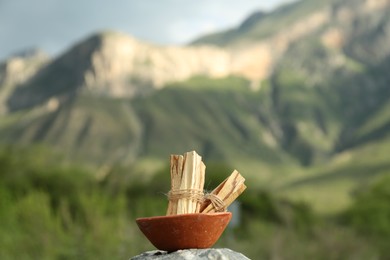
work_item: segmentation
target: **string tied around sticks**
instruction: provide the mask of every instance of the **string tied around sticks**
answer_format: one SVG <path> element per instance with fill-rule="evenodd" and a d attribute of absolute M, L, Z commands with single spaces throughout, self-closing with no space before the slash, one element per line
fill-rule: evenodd
<path fill-rule="evenodd" d="M 216 212 L 222 212 L 226 210 L 226 205 L 222 199 L 216 195 L 211 193 L 207 193 L 204 197 L 204 200 L 209 200 L 213 207 L 214 207 Z"/>
<path fill-rule="evenodd" d="M 201 203 L 203 203 L 204 199 L 204 194 L 202 190 L 192 189 L 181 189 L 177 190 L 173 190 L 169 191 L 168 196 L 169 201 L 176 201 L 180 199 L 186 199 Z"/>
<path fill-rule="evenodd" d="M 214 208 L 216 213 L 217 212 L 222 212 L 226 210 L 227 206 L 223 200 L 221 198 L 214 194 L 210 193 L 204 194 L 203 190 L 191 189 L 181 189 L 177 190 L 172 190 L 168 192 L 167 197 L 168 195 L 168 200 L 173 202 L 182 199 L 186 199 L 194 201 L 199 203 L 203 203 L 208 200 Z"/>

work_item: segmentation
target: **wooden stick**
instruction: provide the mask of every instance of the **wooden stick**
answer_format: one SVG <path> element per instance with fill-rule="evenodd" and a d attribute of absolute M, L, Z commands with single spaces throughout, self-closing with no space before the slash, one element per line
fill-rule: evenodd
<path fill-rule="evenodd" d="M 180 188 L 181 181 L 182 177 L 182 171 L 183 161 L 184 159 L 182 155 L 171 155 L 170 159 L 170 163 L 171 167 L 170 166 L 171 182 L 171 191 L 179 190 Z M 173 201 L 169 200 L 167 215 L 173 215 L 177 214 L 177 201 Z"/>
<path fill-rule="evenodd" d="M 167 215 L 194 213 L 199 212 L 200 206 L 199 198 L 202 198 L 205 175 L 205 166 L 202 161 L 200 156 L 194 151 L 184 153 L 184 156 L 174 155 L 171 156 L 171 183 L 170 200 L 168 206 Z"/>
<path fill-rule="evenodd" d="M 184 191 L 188 190 L 188 189 L 190 185 L 188 182 L 189 182 L 189 177 L 190 171 L 189 166 L 191 158 L 190 159 L 187 152 L 186 154 L 184 154 L 182 177 L 181 180 L 180 187 L 179 189 Z M 184 198 L 179 198 L 177 204 L 177 210 L 176 214 L 182 214 L 187 213 L 188 200 Z"/>
<path fill-rule="evenodd" d="M 198 172 L 199 176 L 199 181 L 197 187 L 197 189 L 203 191 L 204 187 L 205 179 L 205 172 L 206 168 L 205 164 L 201 161 L 200 163 Z M 202 203 L 201 202 L 197 202 L 195 212 L 198 213 L 200 212 L 201 207 Z"/>
<path fill-rule="evenodd" d="M 244 182 L 245 180 L 237 170 L 234 170 L 233 173 L 211 192 L 211 195 L 216 196 L 223 202 L 224 206 L 222 210 L 226 210 L 226 209 L 246 188 Z M 206 200 L 201 207 L 200 213 L 207 213 L 216 212 L 221 209 L 216 209 L 211 200 Z"/>
<path fill-rule="evenodd" d="M 227 178 L 210 193 L 204 196 L 203 191 L 205 180 L 205 172 L 206 166 L 202 161 L 202 157 L 198 155 L 195 151 L 185 153 L 184 155 L 171 155 L 170 160 L 171 166 L 170 170 L 171 178 L 171 189 L 169 193 L 169 202 L 167 211 L 167 215 L 171 215 L 193 213 L 210 213 L 222 211 L 226 211 L 227 207 L 246 189 L 245 180 L 237 170 L 234 170 L 231 175 Z"/>

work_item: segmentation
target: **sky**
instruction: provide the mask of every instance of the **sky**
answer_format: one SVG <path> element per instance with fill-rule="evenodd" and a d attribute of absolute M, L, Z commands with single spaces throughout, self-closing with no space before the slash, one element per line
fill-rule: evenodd
<path fill-rule="evenodd" d="M 244 19 L 256 10 L 270 10 L 283 3 L 291 0 L 175 0 L 80 0 L 0 0 L 0 60 L 19 52 L 34 48 L 39 48 L 54 56 L 59 54 L 77 42 L 96 32 L 104 30 L 114 30 L 126 33 L 142 40 L 158 44 L 185 44 L 203 34 L 237 26 Z"/>

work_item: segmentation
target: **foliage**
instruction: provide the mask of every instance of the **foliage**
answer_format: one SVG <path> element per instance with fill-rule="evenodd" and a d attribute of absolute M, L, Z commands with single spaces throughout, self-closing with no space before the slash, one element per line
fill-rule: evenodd
<path fill-rule="evenodd" d="M 275 198 L 270 192 L 249 190 L 241 197 L 242 210 L 244 217 L 244 224 L 251 221 L 251 219 L 257 219 L 266 222 L 292 228 L 297 232 L 304 232 L 312 230 L 318 222 L 318 218 L 311 209 L 308 204 L 301 202 L 294 202 L 283 199 L 283 200 Z"/>
<path fill-rule="evenodd" d="M 124 192 L 112 194 L 113 187 L 109 187 L 96 179 L 92 173 L 78 166 L 67 165 L 58 160 L 53 162 L 53 157 L 47 150 L 40 148 L 26 149 L 22 148 L 6 147 L 0 153 L 0 227 L 0 259 L 125 259 L 146 247 L 146 242 L 140 238 L 132 219 L 137 215 L 141 216 L 155 213 L 155 208 L 150 212 L 142 205 L 148 205 L 152 207 L 162 201 L 151 199 L 147 194 L 141 199 L 136 200 L 139 206 L 133 207 L 133 198 L 128 198 Z"/>
<path fill-rule="evenodd" d="M 210 90 L 239 91 L 249 91 L 250 82 L 246 79 L 242 77 L 234 76 L 229 76 L 222 78 L 216 78 L 216 79 L 208 77 L 201 75 L 197 75 L 199 76 L 194 76 L 187 80 L 183 82 L 170 83 L 167 87 L 184 87 L 187 89 Z"/>
<path fill-rule="evenodd" d="M 341 217 L 341 221 L 345 224 L 353 228 L 358 233 L 370 239 L 372 243 L 376 244 L 384 258 L 389 255 L 389 251 L 388 246 L 390 242 L 390 174 L 379 178 L 372 184 L 362 188 L 356 192 L 353 204 L 349 207 Z"/>
<path fill-rule="evenodd" d="M 124 259 L 153 248 L 136 227 L 134 219 L 138 217 L 164 215 L 168 203 L 164 195 L 169 189 L 169 168 L 166 164 L 158 171 L 146 178 L 129 177 L 132 168 L 114 167 L 103 177 L 98 178 L 85 168 L 68 164 L 43 147 L 27 148 L 4 147 L 0 151 L 0 259 Z M 240 197 L 241 213 L 241 220 L 238 226 L 228 228 L 216 246 L 227 247 L 239 251 L 252 258 L 311 259 L 361 259 L 374 258 L 381 259 L 381 253 L 388 240 L 388 215 L 389 179 L 385 179 L 358 195 L 356 202 L 344 216 L 345 221 L 339 223 L 323 217 L 313 212 L 308 204 L 291 201 L 278 197 L 272 191 L 249 189 Z M 207 185 L 212 189 L 228 175 L 231 170 L 229 165 L 219 162 L 208 162 L 207 171 L 211 180 Z M 365 238 L 366 233 L 382 239 L 383 243 L 375 243 Z"/>

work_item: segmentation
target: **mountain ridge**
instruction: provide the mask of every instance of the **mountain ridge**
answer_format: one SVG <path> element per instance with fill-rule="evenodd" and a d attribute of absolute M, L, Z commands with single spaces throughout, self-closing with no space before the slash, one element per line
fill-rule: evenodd
<path fill-rule="evenodd" d="M 114 32 L 101 32 L 82 40 L 60 56 L 40 63 L 34 68 L 35 72 L 12 84 L 1 84 L 0 89 L 10 89 L 9 93 L 3 95 L 2 104 L 6 109 L 0 121 L 0 143 L 24 144 L 44 143 L 63 152 L 71 159 L 84 160 L 101 167 L 121 163 L 132 165 L 138 162 L 158 165 L 166 155 L 195 149 L 208 160 L 229 164 L 251 173 L 248 177 L 258 185 L 260 180 L 294 190 L 306 189 L 308 183 L 329 183 L 338 178 L 336 173 L 351 168 L 360 160 L 364 169 L 387 172 L 387 165 L 364 151 L 386 150 L 380 142 L 388 143 L 390 119 L 388 104 L 390 100 L 390 78 L 387 72 L 390 65 L 390 12 L 390 2 L 386 0 L 358 0 L 322 2 L 306 0 L 288 5 L 269 13 L 255 13 L 235 29 L 258 34 L 238 37 L 225 46 L 219 47 L 203 41 L 207 35 L 191 46 L 161 46 L 142 42 L 130 36 Z M 355 183 L 360 179 L 347 170 L 343 178 Z M 349 154 L 353 160 L 342 167 L 337 162 Z M 264 31 L 272 21 L 278 22 L 272 31 Z M 313 172 L 324 177 L 307 176 Z M 371 163 L 359 158 L 370 157 Z"/>

